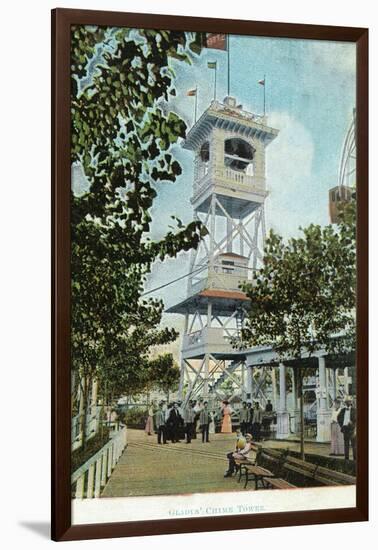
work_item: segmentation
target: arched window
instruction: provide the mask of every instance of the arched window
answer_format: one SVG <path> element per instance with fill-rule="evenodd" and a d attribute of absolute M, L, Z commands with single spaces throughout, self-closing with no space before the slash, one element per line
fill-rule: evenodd
<path fill-rule="evenodd" d="M 224 156 L 225 162 L 225 166 L 237 171 L 247 172 L 249 166 L 252 168 L 252 163 L 254 156 L 255 151 L 251 145 L 247 142 L 240 138 L 231 138 L 226 140 L 225 141 Z"/>

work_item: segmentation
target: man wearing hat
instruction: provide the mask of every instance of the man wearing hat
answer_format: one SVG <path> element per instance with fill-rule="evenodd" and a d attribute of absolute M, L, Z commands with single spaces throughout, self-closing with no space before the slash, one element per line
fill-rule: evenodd
<path fill-rule="evenodd" d="M 255 401 L 254 407 L 252 413 L 252 434 L 255 440 L 258 441 L 260 440 L 262 417 L 262 409 L 260 409 L 259 402 Z"/>
<path fill-rule="evenodd" d="M 210 413 L 208 409 L 208 403 L 206 400 L 203 404 L 203 407 L 200 413 L 200 417 L 199 419 L 202 435 L 202 443 L 207 442 L 205 443 L 209 442 L 209 425 L 211 420 Z"/>
<path fill-rule="evenodd" d="M 178 404 L 175 402 L 172 407 L 169 415 L 168 422 L 171 432 L 171 439 L 172 443 L 180 442 L 179 441 L 179 430 L 180 426 L 182 423 L 182 419 L 179 413 L 178 408 Z"/>
<path fill-rule="evenodd" d="M 345 406 L 341 408 L 337 418 L 340 428 L 344 438 L 344 451 L 345 459 L 349 461 L 349 452 L 350 446 L 352 446 L 353 460 L 356 460 L 356 411 L 352 404 L 352 399 L 349 397 L 345 397 Z"/>
<path fill-rule="evenodd" d="M 167 443 L 166 438 L 166 428 L 165 413 L 163 409 L 163 403 L 161 402 L 160 401 L 158 410 L 155 412 L 154 419 L 155 428 L 157 432 L 157 438 L 158 444 L 161 444 L 163 438 L 163 443 L 165 444 Z"/>
<path fill-rule="evenodd" d="M 240 438 L 239 441 L 244 447 L 240 449 L 241 445 L 237 445 L 238 450 L 228 453 L 227 457 L 229 461 L 229 466 L 227 471 L 225 472 L 224 477 L 231 477 L 235 471 L 236 465 L 235 459 L 242 460 L 247 460 L 251 452 L 252 448 L 252 435 L 247 432 L 245 439 L 242 444 L 242 440 L 244 438 Z M 244 444 L 245 440 L 245 446 Z"/>
<path fill-rule="evenodd" d="M 247 408 L 247 402 L 243 401 L 241 409 L 239 411 L 239 417 L 240 429 L 244 437 L 248 430 L 248 420 L 249 412 Z"/>
<path fill-rule="evenodd" d="M 201 409 L 202 409 L 201 403 L 195 400 L 193 400 L 193 409 L 195 413 L 194 421 L 193 426 L 193 434 L 192 439 L 197 439 L 197 425 L 199 418 Z"/>
<path fill-rule="evenodd" d="M 190 401 L 185 408 L 183 413 L 183 417 L 185 425 L 186 442 L 187 444 L 191 443 L 193 433 L 195 414 L 193 403 L 194 402 Z"/>

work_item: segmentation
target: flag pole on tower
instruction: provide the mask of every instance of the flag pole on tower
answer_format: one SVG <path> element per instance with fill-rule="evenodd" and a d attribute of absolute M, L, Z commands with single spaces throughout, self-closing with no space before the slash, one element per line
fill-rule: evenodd
<path fill-rule="evenodd" d="M 265 74 L 263 79 L 258 81 L 259 84 L 263 86 L 263 114 L 265 117 L 266 113 L 266 76 Z"/>
<path fill-rule="evenodd" d="M 205 42 L 205 47 L 209 49 L 215 49 L 220 50 L 227 51 L 227 94 L 230 95 L 230 47 L 230 36 L 222 33 L 206 33 Z M 212 62 L 213 63 L 208 63 L 208 67 L 217 70 L 217 66 L 216 62 Z M 216 73 L 215 75 L 215 94 L 216 92 Z M 209 66 L 215 64 L 215 66 Z"/>
<path fill-rule="evenodd" d="M 197 117 L 197 113 L 198 97 L 198 90 L 196 85 L 195 102 L 195 108 L 194 121 L 196 124 Z"/>
<path fill-rule="evenodd" d="M 228 33 L 227 38 L 227 47 L 226 45 L 227 53 L 227 95 L 230 96 L 230 36 Z"/>
<path fill-rule="evenodd" d="M 195 97 L 194 112 L 194 124 L 196 123 L 197 117 L 197 102 L 198 90 L 197 85 L 194 89 L 188 90 L 186 95 L 190 97 Z"/>

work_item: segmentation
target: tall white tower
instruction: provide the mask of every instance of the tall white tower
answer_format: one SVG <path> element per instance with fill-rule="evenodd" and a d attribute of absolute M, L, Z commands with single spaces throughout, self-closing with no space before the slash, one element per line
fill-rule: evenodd
<path fill-rule="evenodd" d="M 226 97 L 223 103 L 214 100 L 188 133 L 183 147 L 194 152 L 194 181 L 191 201 L 194 211 L 194 218 L 202 221 L 208 229 L 208 234 L 203 240 L 197 250 L 192 252 L 186 300 L 170 308 L 166 311 L 185 315 L 181 354 L 180 398 L 186 388 L 185 400 L 201 397 L 211 401 L 228 397 L 220 389 L 223 382 L 228 379 L 234 392 L 246 397 L 245 365 L 243 352 L 233 349 L 232 341 L 240 336 L 245 310 L 250 302 L 239 287 L 240 282 L 252 278 L 253 271 L 262 259 L 265 233 L 264 203 L 267 196 L 265 172 L 265 149 L 279 132 L 267 125 L 267 117 L 252 114 L 243 110 L 232 97 Z"/>

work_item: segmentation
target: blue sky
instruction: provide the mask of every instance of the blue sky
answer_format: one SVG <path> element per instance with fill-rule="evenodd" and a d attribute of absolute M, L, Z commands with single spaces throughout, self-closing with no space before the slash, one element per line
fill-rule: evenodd
<path fill-rule="evenodd" d="M 298 234 L 298 228 L 313 223 L 328 224 L 328 190 L 338 183 L 338 170 L 344 137 L 350 124 L 355 103 L 355 45 L 350 43 L 237 36 L 230 36 L 231 94 L 247 110 L 261 115 L 263 108 L 263 87 L 257 82 L 266 75 L 266 109 L 269 125 L 279 129 L 279 136 L 267 149 L 267 187 L 269 194 L 266 204 L 267 229 L 272 228 L 287 238 Z M 172 61 L 176 76 L 177 96 L 169 103 L 169 108 L 181 115 L 190 127 L 193 122 L 194 98 L 186 96 L 186 91 L 198 85 L 198 116 L 208 107 L 213 97 L 214 71 L 207 68 L 207 61 L 218 61 L 217 99 L 222 101 L 227 92 L 227 53 L 216 50 L 205 50 L 190 66 Z M 158 238 L 164 234 L 173 212 L 186 223 L 193 219 L 190 201 L 193 173 L 192 153 L 177 145 L 172 150 L 183 166 L 183 173 L 175 184 L 159 185 L 159 194 L 153 213 L 152 236 Z M 148 282 L 148 290 L 189 272 L 189 254 L 185 253 L 176 259 L 156 263 Z M 169 306 L 185 298 L 186 282 L 181 281 L 156 293 Z M 178 316 L 167 315 L 169 324 L 181 325 Z"/>

